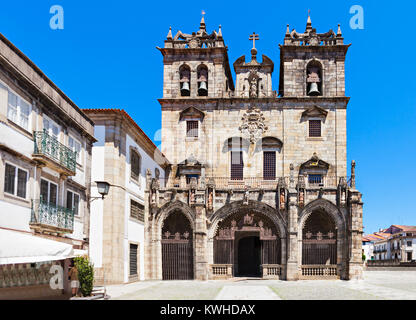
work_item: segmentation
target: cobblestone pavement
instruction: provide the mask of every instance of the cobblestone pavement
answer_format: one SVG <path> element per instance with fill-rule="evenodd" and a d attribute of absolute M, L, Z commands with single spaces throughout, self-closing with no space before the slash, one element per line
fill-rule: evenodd
<path fill-rule="evenodd" d="M 416 300 L 416 271 L 366 271 L 364 275 L 364 280 L 356 281 L 325 280 L 313 281 L 299 281 L 295 282 L 264 280 L 251 280 L 237 279 L 225 281 L 145 281 L 124 285 L 108 286 L 107 291 L 112 299 L 135 300 L 240 300 L 252 299 L 256 300 L 261 299 L 282 300 L 356 300 L 403 299 Z"/>

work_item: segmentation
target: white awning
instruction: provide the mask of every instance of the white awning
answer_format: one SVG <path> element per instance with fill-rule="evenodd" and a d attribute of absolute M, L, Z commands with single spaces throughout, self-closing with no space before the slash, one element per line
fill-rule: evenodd
<path fill-rule="evenodd" d="M 32 263 L 50 261 L 63 260 L 74 256 L 74 250 L 72 245 L 39 237 L 33 235 L 15 231 L 0 229 L 0 265 L 11 264 L 17 264 Z"/>

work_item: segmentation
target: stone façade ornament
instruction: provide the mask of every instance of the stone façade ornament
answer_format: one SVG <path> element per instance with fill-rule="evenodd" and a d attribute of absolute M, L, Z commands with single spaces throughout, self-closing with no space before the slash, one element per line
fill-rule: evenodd
<path fill-rule="evenodd" d="M 249 139 L 252 144 L 256 143 L 258 139 L 262 137 L 263 133 L 267 131 L 268 127 L 265 124 L 265 118 L 262 113 L 260 109 L 250 106 L 242 118 L 242 124 L 239 129 L 245 137 Z"/>

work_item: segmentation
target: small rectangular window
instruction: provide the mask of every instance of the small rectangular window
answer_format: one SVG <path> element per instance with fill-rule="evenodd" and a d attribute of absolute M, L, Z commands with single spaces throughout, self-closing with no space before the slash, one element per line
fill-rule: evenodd
<path fill-rule="evenodd" d="M 17 124 L 23 128 L 29 131 L 29 120 L 31 109 L 31 105 L 15 94 L 8 89 L 8 107 L 7 116 L 9 120 Z"/>
<path fill-rule="evenodd" d="M 5 171 L 5 175 L 4 192 L 25 199 L 26 196 L 28 173 L 27 171 L 16 167 L 7 163 L 6 162 Z"/>
<path fill-rule="evenodd" d="M 131 200 L 131 212 L 130 216 L 140 221 L 140 222 L 144 222 L 144 206 L 141 204 L 133 200 Z"/>
<path fill-rule="evenodd" d="M 274 151 L 270 152 L 264 152 L 263 161 L 264 159 L 263 168 L 263 176 L 264 180 L 275 180 L 276 178 L 276 153 L 277 152 Z"/>
<path fill-rule="evenodd" d="M 309 175 L 308 176 L 308 181 L 310 185 L 320 185 L 324 182 L 323 181 L 322 175 L 316 174 L 311 174 Z"/>
<path fill-rule="evenodd" d="M 196 138 L 198 137 L 198 131 L 199 125 L 198 121 L 187 121 L 187 137 L 191 137 Z"/>
<path fill-rule="evenodd" d="M 241 151 L 239 152 L 231 152 L 231 180 L 243 180 L 244 175 L 243 174 L 244 169 L 243 156 L 243 152 Z"/>
<path fill-rule="evenodd" d="M 186 179 L 188 186 L 191 182 L 191 179 L 194 178 L 196 178 L 198 184 L 199 175 L 186 175 Z"/>
<path fill-rule="evenodd" d="M 57 184 L 48 181 L 43 179 L 41 179 L 41 194 L 42 202 L 45 203 L 51 204 L 56 206 L 58 203 L 58 188 Z"/>
<path fill-rule="evenodd" d="M 138 274 L 137 269 L 138 271 L 137 264 L 138 264 L 137 261 L 138 245 L 136 244 L 130 244 L 130 257 L 129 261 L 130 269 L 130 276 L 134 276 Z"/>
<path fill-rule="evenodd" d="M 321 137 L 321 120 L 309 120 L 309 137 Z"/>
<path fill-rule="evenodd" d="M 7 164 L 6 163 L 5 174 L 5 183 L 4 192 L 11 194 L 14 194 L 15 186 L 15 175 L 16 171 L 14 166 Z"/>
<path fill-rule="evenodd" d="M 80 198 L 79 194 L 69 191 L 67 191 L 67 208 L 70 209 L 74 210 L 74 215 L 77 216 L 79 215 L 79 208 Z"/>
<path fill-rule="evenodd" d="M 76 159 L 77 163 L 80 163 L 81 155 L 80 157 L 81 151 L 81 143 L 79 142 L 75 139 L 70 136 L 69 139 L 68 143 L 68 147 L 74 152 L 76 152 Z"/>
<path fill-rule="evenodd" d="M 139 179 L 141 171 L 141 158 L 138 153 L 133 150 L 131 150 L 130 161 L 131 159 L 131 178 L 137 181 L 139 181 Z"/>
<path fill-rule="evenodd" d="M 412 241 L 407 241 L 407 246 L 410 247 L 412 246 Z"/>

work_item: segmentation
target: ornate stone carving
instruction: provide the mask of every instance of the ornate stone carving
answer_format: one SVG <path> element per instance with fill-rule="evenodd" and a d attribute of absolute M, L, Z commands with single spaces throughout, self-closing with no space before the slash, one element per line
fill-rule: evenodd
<path fill-rule="evenodd" d="M 251 143 L 256 143 L 257 140 L 261 138 L 261 136 L 269 129 L 265 124 L 265 118 L 262 113 L 260 109 L 250 106 L 242 118 L 242 124 L 239 128 L 243 135 L 249 139 Z"/>

